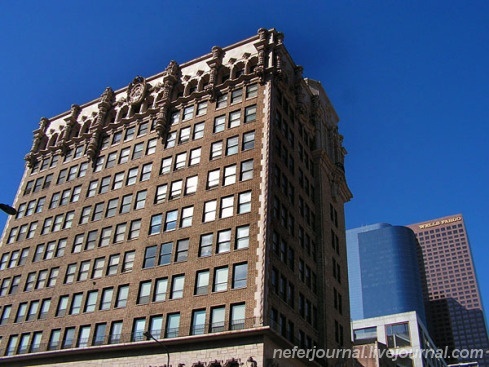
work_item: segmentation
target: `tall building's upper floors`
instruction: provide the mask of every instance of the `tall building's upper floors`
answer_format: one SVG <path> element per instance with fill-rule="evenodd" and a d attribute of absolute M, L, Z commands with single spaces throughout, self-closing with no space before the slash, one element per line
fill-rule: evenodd
<path fill-rule="evenodd" d="M 136 78 L 126 90 L 115 93 L 108 89 L 99 100 L 42 123 L 35 136 L 27 167 L 15 201 L 19 214 L 8 221 L 0 252 L 0 346 L 2 355 L 140 341 L 147 330 L 156 338 L 173 338 L 206 333 L 229 332 L 269 325 L 290 341 L 306 346 L 345 343 L 349 321 L 344 233 L 343 203 L 351 196 L 344 180 L 343 151 L 333 110 L 317 83 L 306 84 L 291 62 L 280 72 L 278 58 L 289 59 L 276 32 L 267 32 L 252 40 L 224 50 L 214 47 L 212 55 L 178 67 L 174 62 L 162 75 L 146 79 Z M 268 54 L 261 54 L 263 45 L 268 43 Z"/>

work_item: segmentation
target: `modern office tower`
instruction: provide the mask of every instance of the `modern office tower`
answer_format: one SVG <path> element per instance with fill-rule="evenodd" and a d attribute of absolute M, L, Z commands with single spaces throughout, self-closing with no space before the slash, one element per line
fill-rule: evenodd
<path fill-rule="evenodd" d="M 435 346 L 424 324 L 415 311 L 370 318 L 360 320 L 352 321 L 352 336 L 356 350 L 360 353 L 359 363 L 366 367 L 370 367 L 372 362 L 371 347 L 373 343 L 384 345 L 388 348 L 390 357 L 395 361 L 395 366 L 402 367 L 446 367 L 447 365 L 442 354 Z M 374 349 L 373 352 L 382 353 L 382 349 Z M 388 360 L 383 363 L 388 366 Z M 379 357 L 375 355 L 372 357 Z"/>
<path fill-rule="evenodd" d="M 412 230 L 406 227 L 382 223 L 347 230 L 348 271 L 350 290 L 350 310 L 352 320 L 356 320 L 407 312 L 416 311 L 421 320 L 426 323 L 425 309 L 423 297 L 424 281 L 422 262 L 420 265 L 421 251 Z"/>
<path fill-rule="evenodd" d="M 462 215 L 458 214 L 411 225 L 408 226 L 415 232 L 422 249 L 427 280 L 429 307 L 431 316 L 432 334 L 437 345 L 441 347 L 447 346 L 450 350 L 457 349 L 478 349 L 489 350 L 489 342 L 483 309 L 466 229 Z M 475 358 L 481 367 L 489 367 L 489 355 L 485 353 L 482 358 Z M 473 355 L 466 358 L 461 354 L 458 362 L 473 361 Z"/>
<path fill-rule="evenodd" d="M 257 35 L 225 48 L 213 47 L 211 53 L 182 64 L 172 61 L 162 73 L 147 78 L 136 77 L 122 90 L 105 89 L 101 97 L 49 119 L 42 118 L 30 152 L 26 155 L 27 165 L 15 201 L 19 214 L 7 222 L 0 250 L 0 365 L 17 366 L 32 364 L 50 366 L 162 366 L 168 363 L 173 366 L 269 366 L 275 348 L 321 348 L 350 347 L 347 271 L 343 204 L 352 197 L 345 181 L 343 161 L 345 153 L 338 129 L 338 118 L 320 83 L 303 77 L 301 67 L 296 65 L 283 45 L 283 35 L 277 31 L 260 29 Z M 306 366 L 326 364 L 326 360 L 295 359 L 273 361 L 274 366 Z"/>

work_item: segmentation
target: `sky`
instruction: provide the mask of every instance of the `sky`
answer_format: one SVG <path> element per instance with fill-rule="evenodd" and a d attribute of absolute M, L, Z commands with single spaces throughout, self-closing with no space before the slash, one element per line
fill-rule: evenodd
<path fill-rule="evenodd" d="M 347 228 L 382 222 L 405 225 L 459 213 L 463 214 L 467 227 L 486 312 L 489 308 L 489 248 L 488 213 L 489 149 L 489 1 L 326 0 L 278 1 L 145 1 L 45 0 L 41 2 L 20 0 L 12 2 L 0 1 L 0 120 L 3 141 L 0 145 L 0 202 L 12 204 L 24 170 L 24 156 L 32 146 L 32 134 L 42 116 L 53 117 L 70 109 L 71 104 L 82 104 L 99 97 L 107 86 L 117 89 L 127 86 L 137 74 L 148 77 L 165 69 L 171 59 L 181 63 L 210 52 L 213 45 L 226 46 L 256 34 L 259 28 L 275 28 L 285 34 L 285 44 L 296 63 L 304 66 L 304 76 L 321 81 L 340 118 L 340 128 L 348 154 L 346 158 L 346 178 L 354 197 L 345 207 Z M 4 226 L 7 216 L 0 212 L 0 229 Z"/>

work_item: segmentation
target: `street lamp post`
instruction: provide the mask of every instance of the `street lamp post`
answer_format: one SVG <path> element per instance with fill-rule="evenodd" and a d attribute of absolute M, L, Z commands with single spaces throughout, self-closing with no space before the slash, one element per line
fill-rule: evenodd
<path fill-rule="evenodd" d="M 1 204 L 0 202 L 0 210 L 1 210 L 10 215 L 15 215 L 17 214 L 17 210 L 14 208 L 6 204 Z"/>
<path fill-rule="evenodd" d="M 168 349 L 165 344 L 158 340 L 152 335 L 150 331 L 147 331 L 142 334 L 149 340 L 150 339 L 152 339 L 157 343 L 163 347 L 167 355 L 167 362 L 166 367 L 170 367 L 170 355 Z"/>

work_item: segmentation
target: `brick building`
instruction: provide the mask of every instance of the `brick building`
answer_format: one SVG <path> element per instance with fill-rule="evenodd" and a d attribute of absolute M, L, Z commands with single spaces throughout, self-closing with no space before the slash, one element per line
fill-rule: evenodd
<path fill-rule="evenodd" d="M 107 87 L 101 97 L 49 119 L 42 117 L 26 160 L 27 164 L 14 204 L 19 213 L 7 221 L 0 249 L 0 365 L 16 366 L 37 365 L 62 366 L 163 366 L 169 357 L 171 366 L 270 366 L 274 348 L 323 348 L 350 347 L 347 271 L 344 226 L 344 203 L 352 197 L 345 181 L 343 137 L 338 133 L 338 118 L 320 83 L 302 77 L 302 68 L 294 63 L 283 44 L 283 35 L 277 31 L 260 29 L 257 35 L 225 48 L 213 47 L 211 53 L 180 65 L 172 61 L 162 73 L 146 78 L 138 76 L 125 88 L 115 91 Z M 272 361 L 280 366 L 331 365 L 337 362 L 296 360 Z"/>

